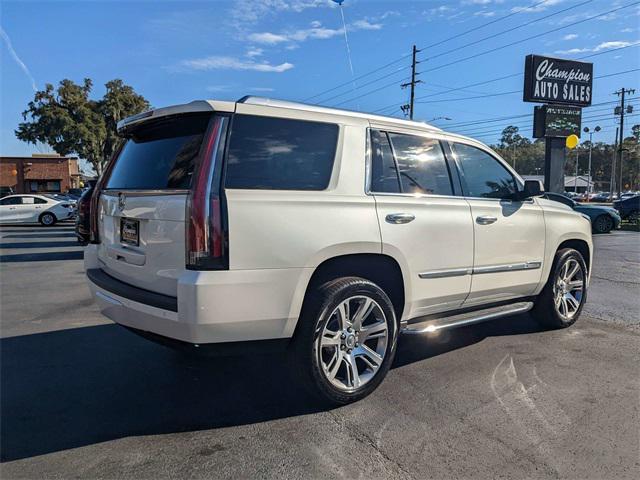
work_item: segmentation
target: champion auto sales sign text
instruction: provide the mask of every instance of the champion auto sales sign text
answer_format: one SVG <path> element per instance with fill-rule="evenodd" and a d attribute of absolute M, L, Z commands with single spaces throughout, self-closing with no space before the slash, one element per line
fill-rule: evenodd
<path fill-rule="evenodd" d="M 534 55 L 528 55 L 525 60 L 524 87 L 524 94 L 523 101 L 528 102 L 537 102 L 578 106 L 585 107 L 591 105 L 592 97 L 593 64 Z"/>

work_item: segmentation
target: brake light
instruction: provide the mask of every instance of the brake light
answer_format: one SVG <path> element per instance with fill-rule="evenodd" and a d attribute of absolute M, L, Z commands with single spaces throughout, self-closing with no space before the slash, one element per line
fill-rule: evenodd
<path fill-rule="evenodd" d="M 99 199 L 102 189 L 108 180 L 115 164 L 118 156 L 123 147 L 125 142 L 122 142 L 120 146 L 115 150 L 112 157 L 106 166 L 101 176 L 97 181 L 93 192 L 89 202 L 90 230 L 90 243 L 96 244 L 100 244 L 99 227 Z"/>
<path fill-rule="evenodd" d="M 221 183 L 222 160 L 228 117 L 216 116 L 209 127 L 205 144 L 193 180 L 193 185 L 187 202 L 186 255 L 186 268 L 197 270 L 211 270 L 228 268 L 228 254 L 225 246 L 224 211 L 224 201 Z"/>

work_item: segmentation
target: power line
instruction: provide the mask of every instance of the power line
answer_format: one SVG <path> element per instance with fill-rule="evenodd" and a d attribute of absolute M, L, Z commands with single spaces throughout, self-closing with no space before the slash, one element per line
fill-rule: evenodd
<path fill-rule="evenodd" d="M 424 104 L 460 101 L 501 96 L 520 93 L 523 91 L 519 89 L 517 90 L 488 94 L 466 97 L 461 97 L 450 99 L 445 99 L 426 101 L 420 101 L 415 103 Z M 598 79 L 630 73 L 635 72 L 640 70 L 640 68 L 620 72 L 594 77 L 594 80 Z"/>
<path fill-rule="evenodd" d="M 629 4 L 606 11 L 577 21 L 563 26 L 559 27 L 522 39 L 500 46 L 466 57 L 429 69 L 425 70 L 424 73 L 433 71 L 453 65 L 506 48 L 515 45 L 564 29 L 601 17 L 635 5 L 640 4 L 640 2 L 636 1 Z M 392 83 L 347 100 L 333 106 L 338 106 L 377 92 L 383 89 L 395 85 Z M 472 99 L 470 96 L 463 99 Z M 492 96 L 497 96 L 497 94 L 492 94 Z M 520 75 L 519 73 L 512 76 Z M 502 93 L 505 95 L 510 93 Z M 469 45 L 477 43 L 475 42 Z"/>
<path fill-rule="evenodd" d="M 472 131 L 467 131 L 463 132 L 451 130 L 454 133 L 461 135 L 475 137 L 483 137 L 501 134 L 505 127 L 498 129 L 494 126 L 492 130 Z M 612 113 L 607 114 L 599 114 L 592 116 L 584 117 L 583 120 L 596 121 L 601 120 L 614 119 Z M 521 122 L 515 122 L 506 126 L 515 126 L 519 128 L 519 131 L 523 132 L 532 130 L 530 123 L 524 124 Z M 627 117 L 638 115 L 640 114 L 633 114 L 631 115 L 627 115 Z"/>
<path fill-rule="evenodd" d="M 522 76 L 525 72 L 519 72 L 487 80 L 449 89 L 444 91 L 417 97 L 416 100 L 422 99 L 462 90 L 472 87 L 483 85 L 515 77 Z M 576 58 L 576 60 L 580 60 L 614 52 L 621 50 L 640 46 L 640 41 L 632 44 L 587 55 Z M 378 113 L 382 111 L 398 105 L 398 103 L 394 103 L 373 111 L 373 113 Z"/>
<path fill-rule="evenodd" d="M 472 59 L 512 46 L 552 33 L 598 18 L 635 5 L 639 4 L 640 2 L 632 2 L 632 3 L 606 11 L 559 27 L 543 32 L 503 45 L 456 60 L 424 71 L 426 72 L 431 72 Z"/>
<path fill-rule="evenodd" d="M 356 89 L 362 88 L 395 75 L 399 73 L 404 73 L 404 69 L 405 70 L 410 68 L 409 64 L 396 70 L 390 73 L 371 81 L 358 85 Z M 337 94 L 323 100 L 321 102 L 328 102 L 332 100 L 347 94 L 353 93 L 353 90 L 348 90 Z M 393 84 L 397 84 L 397 79 Z"/>
<path fill-rule="evenodd" d="M 448 123 L 446 127 L 460 127 L 471 126 L 479 124 L 489 123 L 493 123 L 501 121 L 519 118 L 528 117 L 533 117 L 533 113 L 529 113 L 525 114 L 508 116 L 497 117 L 475 121 L 460 122 L 454 123 Z M 609 101 L 607 102 L 595 103 L 584 109 L 600 106 L 613 104 L 617 104 L 617 101 Z"/>
<path fill-rule="evenodd" d="M 425 60 L 431 60 L 474 45 L 482 42 L 505 34 L 541 21 L 560 14 L 572 9 L 577 8 L 592 2 L 594 0 L 587 0 L 583 2 L 549 14 L 515 26 L 506 30 L 499 32 L 472 42 L 465 44 L 429 57 Z"/>
<path fill-rule="evenodd" d="M 506 19 L 523 12 L 529 11 L 534 8 L 548 2 L 548 0 L 543 0 L 534 3 L 526 7 L 523 7 L 504 16 L 490 21 L 483 24 L 460 33 L 448 38 L 426 46 L 425 48 L 429 48 L 437 46 L 472 32 Z M 411 54 L 406 54 L 390 62 L 343 83 L 337 85 L 312 96 L 305 98 L 301 101 L 306 102 L 313 99 L 341 88 L 352 84 L 352 82 L 359 80 L 398 63 L 411 56 Z"/>
<path fill-rule="evenodd" d="M 530 11 L 536 7 L 546 3 L 550 0 L 541 0 L 543 1 L 536 2 L 526 7 L 519 8 L 504 16 L 487 22 L 483 24 L 447 38 L 424 47 L 425 49 L 434 47 L 455 39 L 488 26 L 504 20 L 520 13 Z"/>

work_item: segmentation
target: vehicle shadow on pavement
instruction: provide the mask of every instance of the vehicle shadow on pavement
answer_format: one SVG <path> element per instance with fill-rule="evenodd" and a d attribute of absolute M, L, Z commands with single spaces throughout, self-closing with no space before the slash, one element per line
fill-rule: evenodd
<path fill-rule="evenodd" d="M 81 260 L 84 258 L 84 254 L 83 250 L 75 250 L 71 251 L 40 252 L 36 253 L 28 253 L 6 254 L 0 255 L 0 263 L 33 262 L 48 261 L 71 260 Z M 79 246 L 76 242 L 74 245 Z"/>
<path fill-rule="evenodd" d="M 260 357 L 232 357 L 194 358 L 144 340 L 115 325 L 103 325 L 0 339 L 0 402 L 1 406 L 0 459 L 5 462 L 136 435 L 152 435 L 213 429 L 254 423 L 318 412 L 328 408 L 315 402 L 291 383 L 285 355 L 276 354 Z M 461 328 L 453 335 L 441 336 L 437 339 L 425 337 L 401 338 L 394 368 L 426 359 L 479 342 L 488 336 L 523 334 L 538 331 L 538 327 L 525 315 L 506 319 L 490 324 Z"/>

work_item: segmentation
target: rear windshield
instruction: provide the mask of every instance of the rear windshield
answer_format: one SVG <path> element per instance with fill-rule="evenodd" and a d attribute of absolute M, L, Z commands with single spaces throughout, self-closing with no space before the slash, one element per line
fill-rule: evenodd
<path fill-rule="evenodd" d="M 182 116 L 157 122 L 145 124 L 129 133 L 127 141 L 118 157 L 106 186 L 107 189 L 186 189 L 190 187 L 195 161 L 199 152 L 211 114 Z"/>

